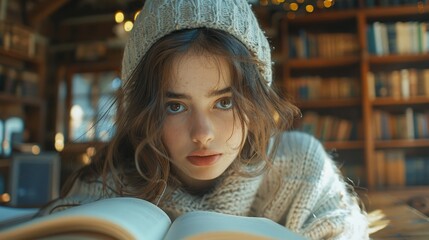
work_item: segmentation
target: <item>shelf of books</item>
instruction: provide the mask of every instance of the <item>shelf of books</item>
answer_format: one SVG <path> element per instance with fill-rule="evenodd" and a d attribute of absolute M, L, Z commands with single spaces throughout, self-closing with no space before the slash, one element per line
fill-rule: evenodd
<path fill-rule="evenodd" d="M 44 61 L 45 40 L 34 31 L 25 26 L 13 22 L 0 21 L 0 130 L 0 161 L 4 162 L 11 157 L 13 149 L 21 144 L 30 143 L 39 145 L 43 145 L 46 112 L 43 98 L 44 92 L 44 83 L 46 68 Z"/>
<path fill-rule="evenodd" d="M 317 14 L 290 19 L 286 17 L 282 20 L 282 30 L 284 57 L 288 60 L 284 61 L 283 70 L 284 87 L 289 95 L 295 100 L 296 105 L 300 107 L 304 117 L 294 127 L 313 135 L 322 141 L 329 154 L 338 162 L 344 174 L 356 185 L 367 185 L 365 170 L 363 137 L 362 132 L 362 101 L 360 63 L 360 47 L 357 34 L 357 24 L 356 11 L 339 11 L 338 15 L 324 14 Z"/>
<path fill-rule="evenodd" d="M 429 112 L 429 6 L 421 1 L 419 4 L 405 6 L 383 7 L 378 11 L 372 9 L 366 10 L 366 37 L 368 59 L 365 63 L 368 68 L 366 78 L 368 89 L 368 103 L 370 107 L 367 114 L 373 119 L 370 125 L 373 145 L 369 150 L 372 161 L 371 186 L 377 188 L 398 188 L 429 185 L 429 161 L 427 157 L 429 153 L 429 134 L 428 130 Z"/>
<path fill-rule="evenodd" d="M 284 14 L 280 26 L 281 50 L 283 59 L 281 67 L 282 86 L 303 112 L 303 117 L 294 127 L 313 135 L 322 141 L 326 148 L 339 163 L 346 177 L 369 188 L 386 188 L 398 186 L 429 185 L 429 173 L 421 180 L 413 175 L 415 164 L 424 164 L 423 172 L 429 172 L 429 144 L 429 4 L 425 1 L 396 1 L 367 1 L 359 1 L 359 7 L 340 11 L 328 11 L 309 14 L 296 15 Z M 393 167 L 389 165 L 391 156 L 402 160 Z M 396 175 L 400 174 L 399 179 L 391 180 Z"/>

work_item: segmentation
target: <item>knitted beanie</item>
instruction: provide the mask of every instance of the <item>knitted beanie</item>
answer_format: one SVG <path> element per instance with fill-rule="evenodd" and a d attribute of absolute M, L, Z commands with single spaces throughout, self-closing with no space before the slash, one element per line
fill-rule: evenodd
<path fill-rule="evenodd" d="M 254 15 L 249 4 L 246 0 L 146 0 L 142 10 L 135 22 L 125 47 L 122 63 L 122 71 L 121 76 L 124 81 L 128 81 L 128 79 L 143 57 L 152 45 L 161 38 L 177 30 L 200 28 L 208 28 L 222 30 L 232 35 L 244 44 L 254 55 L 260 62 L 259 70 L 269 86 L 272 80 L 271 60 L 271 56 L 269 44 Z"/>

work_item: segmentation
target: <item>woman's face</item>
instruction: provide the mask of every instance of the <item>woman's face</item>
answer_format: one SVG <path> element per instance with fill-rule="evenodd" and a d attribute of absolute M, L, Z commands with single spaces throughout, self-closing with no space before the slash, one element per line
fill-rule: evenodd
<path fill-rule="evenodd" d="M 193 188 L 200 188 L 211 182 L 222 174 L 231 165 L 238 155 L 242 147 L 241 142 L 243 138 L 242 126 L 237 116 L 234 120 L 234 105 L 232 101 L 230 68 L 226 60 L 220 57 L 215 57 L 203 54 L 188 53 L 174 61 L 172 68 L 172 77 L 169 81 L 166 96 L 167 103 L 165 107 L 167 114 L 162 131 L 162 139 L 171 158 L 171 163 L 179 178 L 186 186 Z"/>

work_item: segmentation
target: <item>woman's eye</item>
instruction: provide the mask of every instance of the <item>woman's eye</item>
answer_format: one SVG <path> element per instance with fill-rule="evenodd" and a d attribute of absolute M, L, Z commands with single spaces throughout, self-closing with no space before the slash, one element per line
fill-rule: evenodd
<path fill-rule="evenodd" d="M 223 110 L 228 110 L 232 109 L 233 105 L 232 98 L 230 97 L 225 97 L 227 98 L 223 98 L 219 100 L 216 104 L 216 108 Z"/>
<path fill-rule="evenodd" d="M 171 114 L 174 114 L 182 112 L 186 110 L 185 106 L 179 103 L 168 103 L 167 106 L 167 112 Z"/>

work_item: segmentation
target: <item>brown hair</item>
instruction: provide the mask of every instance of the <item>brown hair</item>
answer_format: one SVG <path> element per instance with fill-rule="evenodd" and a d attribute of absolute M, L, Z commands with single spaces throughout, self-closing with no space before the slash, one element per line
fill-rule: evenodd
<path fill-rule="evenodd" d="M 260 63 L 241 42 L 229 34 L 223 31 L 204 28 L 199 29 L 181 30 L 165 36 L 152 46 L 139 63 L 130 78 L 125 81 L 121 94 L 118 98 L 122 102 L 116 125 L 116 132 L 108 146 L 94 160 L 86 169 L 81 170 L 80 174 L 91 172 L 91 176 L 102 176 L 104 184 L 108 178 L 112 177 L 118 194 L 138 197 L 154 202 L 161 196 L 166 184 L 176 186 L 180 183 L 170 171 L 170 165 L 167 151 L 161 140 L 161 127 L 166 116 L 165 105 L 165 94 L 173 61 L 178 57 L 191 51 L 199 53 L 207 53 L 224 58 L 229 62 L 232 72 L 232 81 L 231 85 L 234 104 L 234 116 L 240 119 L 242 126 L 247 126 L 248 132 L 247 138 L 242 140 L 243 149 L 232 166 L 239 173 L 250 176 L 259 174 L 268 167 L 274 151 L 268 152 L 269 140 L 279 132 L 290 128 L 294 118 L 300 112 L 297 108 L 279 96 L 273 87 L 267 85 L 259 70 Z"/>

